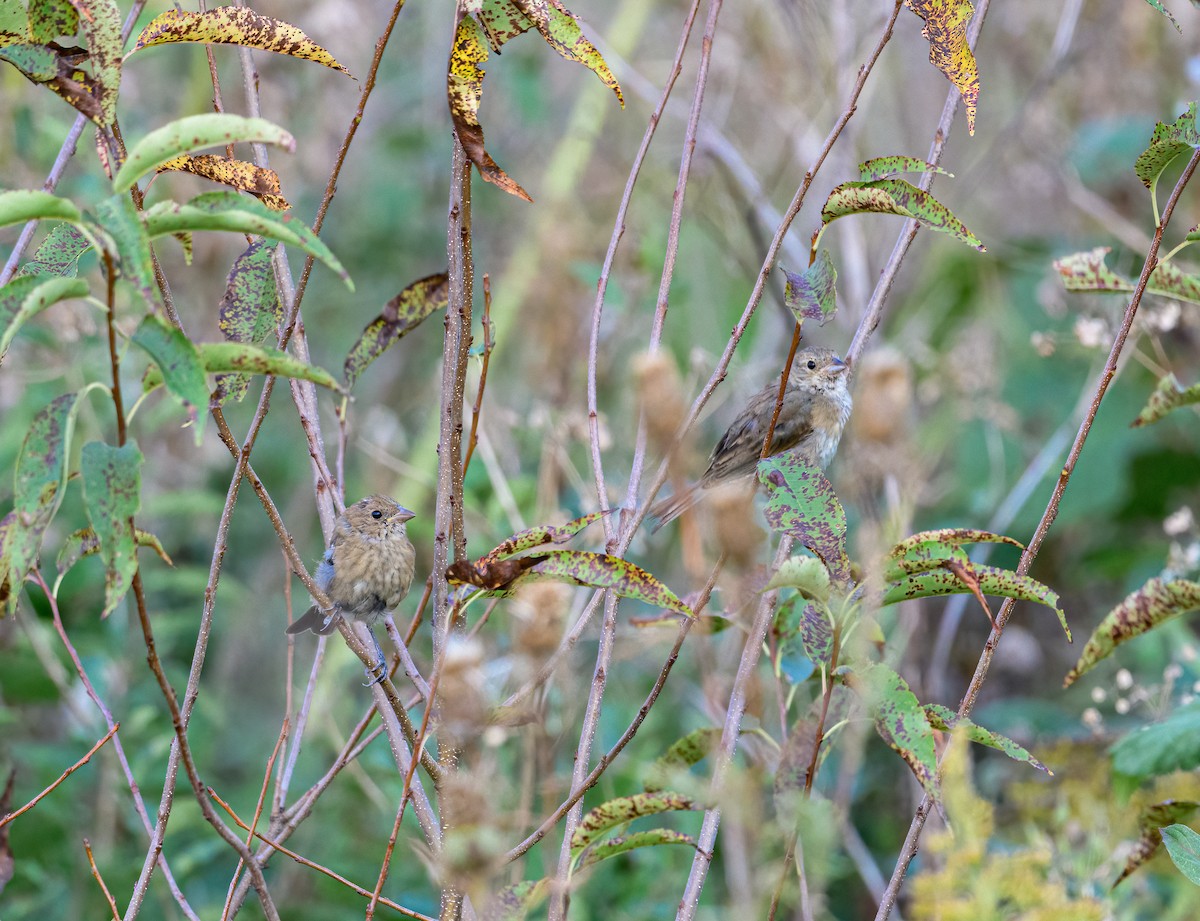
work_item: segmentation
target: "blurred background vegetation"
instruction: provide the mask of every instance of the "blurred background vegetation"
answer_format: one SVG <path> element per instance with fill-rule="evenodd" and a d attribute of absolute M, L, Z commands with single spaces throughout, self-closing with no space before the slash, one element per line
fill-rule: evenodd
<path fill-rule="evenodd" d="M 1173 120 L 1200 92 L 1200 12 L 1177 2 L 1181 33 L 1141 0 L 1052 3 L 1017 0 L 992 7 L 976 50 L 982 86 L 975 137 L 956 121 L 934 192 L 988 245 L 986 255 L 923 231 L 904 265 L 855 384 L 859 413 L 829 474 L 848 510 L 855 559 L 868 560 L 889 541 L 925 527 L 986 526 L 1026 541 L 1050 492 L 1125 300 L 1064 294 L 1050 261 L 1098 245 L 1115 247 L 1108 264 L 1135 278 L 1154 227 L 1148 196 L 1131 169 L 1157 120 Z M 526 36 L 489 60 L 482 113 L 490 153 L 536 200 L 531 206 L 475 180 L 473 241 L 477 272 L 490 274 L 496 341 L 483 404 L 481 446 L 465 484 L 469 548 L 479 554 L 522 526 L 571 518 L 596 507 L 587 441 L 586 354 L 595 285 L 629 167 L 671 62 L 685 6 L 665 0 L 579 1 L 572 5 L 623 87 L 625 111 L 593 76 Z M 989 751 L 973 751 L 975 789 L 992 813 L 976 872 L 1000 893 L 990 914 L 966 887 L 964 914 L 943 913 L 918 890 L 904 917 L 1012 918 L 1004 894 L 1034 888 L 1059 917 L 1192 918 L 1200 909 L 1197 891 L 1162 857 L 1109 892 L 1137 836 L 1137 802 L 1114 797 L 1106 750 L 1115 739 L 1191 700 L 1200 684 L 1195 635 L 1186 619 L 1130 646 L 1064 693 L 1060 681 L 1077 656 L 1047 609 L 1022 605 L 1005 633 L 976 718 L 1034 750 L 1056 773 L 1051 779 Z M 767 240 L 838 112 L 887 12 L 878 2 L 725 4 L 717 36 L 664 339 L 690 398 L 707 378 L 750 292 Z M 1166 568 L 1194 578 L 1197 560 L 1197 417 L 1188 409 L 1142 430 L 1127 427 L 1163 372 L 1200 378 L 1197 306 L 1146 301 L 1128 351 L 1032 575 L 1056 589 L 1078 638 L 1130 591 Z M 414 3 L 404 10 L 321 235 L 356 280 L 353 294 L 318 266 L 303 306 L 313 363 L 337 371 L 362 328 L 410 281 L 445 268 L 450 120 L 443 89 L 452 22 L 449 4 Z M 234 516 L 204 688 L 190 731 L 205 781 L 248 815 L 285 711 L 285 563 L 256 499 L 244 489 Z M 175 567 L 142 557 L 159 650 L 176 689 L 184 683 L 231 461 L 211 430 L 197 449 L 175 405 L 154 395 L 133 426 L 146 459 L 140 525 L 159 536 Z M 0 898 L 1 919 L 97 917 L 103 905 L 80 845 L 86 835 L 118 904 L 138 874 L 146 844 L 115 761 L 106 750 L 10 830 L 17 871 Z M 411 524 L 421 577 L 431 564 L 442 324 L 435 317 L 365 373 L 351 403 L 345 497 L 388 491 L 419 514 Z M 648 341 L 690 89 L 669 104 L 638 186 L 608 291 L 600 347 L 599 397 L 611 502 L 622 502 L 638 418 L 633 363 Z M 819 917 L 868 918 L 875 910 L 851 836 L 887 878 L 920 792 L 901 762 L 862 725 L 848 725 L 818 779 L 836 822 L 814 809 L 802 841 Z M 0 770 L 17 769 L 13 806 L 27 801 L 102 734 L 50 626 L 44 597 L 31 588 L 17 618 L 0 621 Z M 487 781 L 486 820 L 507 848 L 564 797 L 594 649 L 591 633 L 545 689 L 536 725 L 487 732 L 463 769 Z M 779 262 L 800 269 L 826 193 L 870 156 L 925 153 L 948 90 L 913 16 L 905 11 L 850 124 L 818 178 Z M 158 796 L 171 729 L 128 602 L 102 622 L 103 568 L 90 559 L 65 578 L 59 599 L 68 631 L 112 710 L 148 802 Z M 296 155 L 271 154 L 296 217 L 311 222 L 360 88 L 351 78 L 280 56 L 256 54 L 263 115 L 297 136 Z M 73 301 L 56 306 L 17 337 L 0 370 L 0 470 L 11 470 L 31 417 L 52 398 L 108 373 L 101 315 Z M 745 810 L 727 813 L 701 917 L 760 916 L 781 871 L 784 834 L 771 813 L 771 747 L 749 740 L 738 765 Z M 374 881 L 402 785 L 382 739 L 327 794 L 291 846 L 367 886 Z M 721 724 L 742 633 L 693 634 L 644 730 L 584 803 L 637 791 L 644 766 L 690 729 Z M 956 706 L 989 629 L 978 608 L 929 599 L 883 616 L 884 633 L 919 698 Z M 604 863 L 581 880 L 571 918 L 671 918 L 692 856 L 683 848 L 650 848 Z M 124 71 L 119 116 L 127 141 L 181 115 L 211 111 L 212 89 L 203 47 L 184 44 L 137 54 Z M 480 633 L 488 700 L 503 701 L 546 657 L 586 595 L 583 589 L 502 607 Z M 0 178 L 5 188 L 40 188 L 75 113 L 7 66 L 0 71 Z M 285 388 L 278 388 L 253 460 L 309 562 L 322 553 L 306 446 Z M 792 324 L 778 272 L 697 435 L 692 474 L 744 398 L 779 372 Z M 840 273 L 838 317 L 806 338 L 844 352 L 901 224 L 895 217 L 840 220 L 827 237 Z M 181 789 L 164 850 L 200 916 L 217 917 L 235 861 Z M 216 308 L 241 239 L 198 234 L 191 266 L 169 241 L 158 248 L 180 314 L 196 340 L 217 340 Z M 375 3 L 260 1 L 254 9 L 299 25 L 361 79 L 387 11 Z M 598 745 L 607 748 L 639 707 L 669 647 L 669 632 L 627 624 L 639 605 L 625 604 Z M 368 702 L 355 660 L 334 642 L 296 784 L 314 781 Z M 269 873 L 286 918 L 325 918 L 363 905 L 342 887 L 276 856 Z M 629 556 L 683 595 L 700 590 L 709 565 L 685 565 L 677 527 L 635 540 Z M 420 849 L 404 843 L 385 891 L 415 910 L 438 913 Z M 86 206 L 108 191 L 87 131 L 57 193 Z M 765 670 L 750 716 L 778 738 L 777 686 Z M 215 47 L 227 109 L 240 112 L 240 77 L 233 49 Z M 78 484 L 72 484 L 47 548 L 84 522 Z M 511 872 L 514 880 L 554 872 L 554 835 Z M 184 199 L 205 189 L 200 179 L 160 175 L 148 195 Z M 97 400 L 82 409 L 79 443 L 113 429 Z M 736 618 L 750 583 L 730 576 L 713 604 Z M 182 916 L 157 876 L 145 917 Z M 1159 779 L 1154 795 L 1197 799 L 1193 776 Z M 1186 192 L 1175 227 L 1198 223 L 1200 189 Z M 935 848 L 913 865 L 916 880 L 946 871 Z M 250 421 L 254 398 L 225 411 L 236 436 Z M 327 438 L 338 430 L 330 396 L 321 395 Z M 429 661 L 428 627 L 421 629 L 414 653 Z M 690 54 L 679 85 L 690 88 L 697 60 Z M 0 511 L 10 508 L 11 485 L 0 478 Z M 295 656 L 305 668 L 312 645 L 300 639 Z M 5 256 L 18 228 L 0 231 Z"/>

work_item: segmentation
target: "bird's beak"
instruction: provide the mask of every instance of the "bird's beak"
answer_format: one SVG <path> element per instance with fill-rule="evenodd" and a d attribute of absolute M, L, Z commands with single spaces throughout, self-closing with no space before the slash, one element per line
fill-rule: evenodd
<path fill-rule="evenodd" d="M 835 356 L 829 366 L 829 372 L 833 374 L 839 374 L 844 373 L 849 370 L 848 364 L 839 357 Z"/>
<path fill-rule="evenodd" d="M 392 516 L 401 523 L 403 523 L 415 517 L 415 513 L 402 506 L 396 505 L 396 513 Z"/>

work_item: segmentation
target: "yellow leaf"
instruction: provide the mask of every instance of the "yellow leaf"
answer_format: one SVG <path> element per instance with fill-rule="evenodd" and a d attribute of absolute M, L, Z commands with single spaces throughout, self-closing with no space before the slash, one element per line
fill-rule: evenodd
<path fill-rule="evenodd" d="M 348 70 L 335 60 L 328 51 L 308 38 L 303 31 L 287 23 L 244 8 L 228 6 L 197 13 L 170 10 L 158 16 L 143 29 L 131 53 L 156 45 L 179 42 L 197 42 L 215 44 L 233 44 L 287 55 L 300 59 L 313 61 L 350 75 Z"/>
<path fill-rule="evenodd" d="M 975 10 L 969 0 L 905 0 L 905 5 L 926 22 L 921 32 L 931 45 L 930 62 L 945 74 L 958 89 L 964 101 L 969 133 L 973 136 L 979 91 L 979 77 L 977 65 L 966 38 L 966 26 Z"/>
<path fill-rule="evenodd" d="M 525 190 L 503 171 L 487 152 L 484 145 L 483 131 L 478 119 L 478 111 L 481 100 L 484 72 L 479 65 L 487 59 L 488 53 L 482 30 L 473 18 L 464 15 L 458 24 L 447 73 L 447 90 L 453 123 L 466 154 L 479 171 L 483 179 L 526 201 L 533 201 Z"/>
<path fill-rule="evenodd" d="M 188 172 L 254 195 L 273 210 L 282 211 L 290 209 L 290 204 L 280 194 L 280 185 L 277 173 L 271 169 L 259 167 L 249 162 L 213 155 L 185 155 L 166 161 L 157 168 L 159 172 L 173 170 Z"/>

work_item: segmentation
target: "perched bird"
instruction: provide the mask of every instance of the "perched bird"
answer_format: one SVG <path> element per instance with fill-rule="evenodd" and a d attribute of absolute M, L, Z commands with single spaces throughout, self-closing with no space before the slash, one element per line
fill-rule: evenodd
<path fill-rule="evenodd" d="M 310 630 L 321 636 L 334 632 L 339 616 L 364 621 L 369 628 L 398 606 L 410 589 L 414 576 L 415 550 L 406 533 L 406 522 L 415 515 L 387 496 L 372 495 L 348 506 L 336 522 L 331 542 L 315 573 L 315 581 L 333 604 L 333 609 L 325 614 L 316 603 L 286 629 L 288 635 Z M 385 657 L 373 630 L 369 629 L 378 655 L 376 667 L 367 671 L 372 684 L 382 680 L 385 670 Z"/>
<path fill-rule="evenodd" d="M 824 469 L 833 458 L 852 407 L 852 399 L 847 386 L 847 366 L 838 355 L 829 349 L 808 347 L 796 354 L 768 452 L 772 456 L 797 448 L 814 466 Z M 778 395 L 778 383 L 772 383 L 754 395 L 713 449 L 708 468 L 699 481 L 680 492 L 656 503 L 649 511 L 649 516 L 660 520 L 654 530 L 678 516 L 697 502 L 703 490 L 720 483 L 752 475 L 759 459 Z"/>

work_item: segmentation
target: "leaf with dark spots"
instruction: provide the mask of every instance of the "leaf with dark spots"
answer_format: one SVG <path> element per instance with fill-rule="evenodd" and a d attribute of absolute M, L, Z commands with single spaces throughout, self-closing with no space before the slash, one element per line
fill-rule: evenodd
<path fill-rule="evenodd" d="M 642 601 L 650 605 L 675 611 L 693 617 L 693 611 L 665 585 L 645 570 L 623 559 L 609 555 L 582 551 L 551 551 L 545 554 L 545 559 L 523 576 L 521 581 L 561 581 L 594 588 L 608 589 L 623 597 L 627 597 Z"/>
<path fill-rule="evenodd" d="M 773 788 L 773 793 L 778 809 L 782 811 L 787 808 L 786 799 L 801 793 L 806 787 L 809 768 L 812 764 L 816 743 L 816 721 L 809 719 L 800 719 L 790 728 L 780 754 L 780 761 L 775 773 Z"/>
<path fill-rule="evenodd" d="M 1200 403 L 1200 383 L 1183 389 L 1173 374 L 1167 374 L 1159 382 L 1155 390 L 1150 396 L 1146 405 L 1131 424 L 1132 427 L 1138 427 L 1158 421 L 1175 409 L 1185 406 Z"/>
<path fill-rule="evenodd" d="M 510 4 L 518 8 L 552 48 L 564 58 L 581 64 L 593 71 L 602 82 L 613 91 L 622 107 L 624 103 L 623 95 L 617 82 L 600 53 L 583 34 L 576 18 L 559 0 L 485 0 L 484 7 Z"/>
<path fill-rule="evenodd" d="M 932 728 L 925 712 L 918 700 L 902 677 L 888 666 L 878 663 L 852 669 L 846 668 L 839 673 L 848 685 L 860 695 L 874 720 L 876 729 L 881 738 L 903 758 L 925 790 L 936 801 L 940 801 L 940 792 L 937 780 L 937 762 Z"/>
<path fill-rule="evenodd" d="M 1101 621 L 1086 644 L 1076 665 L 1067 675 L 1063 686 L 1068 686 L 1106 657 L 1120 644 L 1143 634 L 1174 618 L 1200 608 L 1200 583 L 1186 580 L 1164 581 L 1154 577 L 1128 596 Z"/>
<path fill-rule="evenodd" d="M 82 448 L 80 464 L 85 503 L 105 569 L 105 603 L 102 616 L 107 616 L 127 593 L 137 568 L 136 543 L 133 528 L 133 518 L 140 509 L 141 471 L 143 457 L 136 444 L 131 442 L 121 447 L 115 447 L 102 442 L 89 442 Z"/>
<path fill-rule="evenodd" d="M 480 65 L 489 57 L 482 30 L 473 18 L 463 15 L 458 22 L 447 72 L 447 90 L 453 125 L 465 152 L 483 179 L 526 201 L 532 201 L 528 193 L 499 167 L 485 149 L 483 130 L 478 118 L 485 73 Z"/>
<path fill-rule="evenodd" d="M 1178 157 L 1200 147 L 1200 129 L 1197 125 L 1197 104 L 1192 101 L 1184 113 L 1171 123 L 1160 122 L 1156 125 L 1148 148 L 1139 155 L 1134 167 L 1135 173 L 1146 188 L 1151 188 L 1165 169 Z"/>
<path fill-rule="evenodd" d="M 546 558 L 544 555 L 532 555 L 509 559 L 499 560 L 486 557 L 473 562 L 462 560 L 456 561 L 448 566 L 446 572 L 447 581 L 452 584 L 472 585 L 489 592 L 501 591 L 506 592 L 511 588 L 514 581 Z"/>
<path fill-rule="evenodd" d="M 79 17 L 80 30 L 85 40 L 94 84 L 92 92 L 99 110 L 98 116 L 89 116 L 103 128 L 108 128 L 114 123 L 123 61 L 121 32 L 121 14 L 115 0 L 88 0 L 86 7 L 87 15 Z"/>
<path fill-rule="evenodd" d="M 65 299 L 86 297 L 89 290 L 88 284 L 81 279 L 38 276 L 19 276 L 0 289 L 0 362 L 20 328 L 30 319 L 54 304 Z"/>
<path fill-rule="evenodd" d="M 339 393 L 344 392 L 338 381 L 326 370 L 305 363 L 285 352 L 276 349 L 238 343 L 203 343 L 195 347 L 202 372 L 223 374 L 227 373 L 272 375 L 309 381 Z M 160 368 L 153 366 L 147 369 L 142 382 L 144 392 L 148 392 L 165 382 Z"/>
<path fill-rule="evenodd" d="M 827 603 L 831 596 L 831 583 L 828 571 L 820 560 L 806 554 L 799 554 L 786 559 L 773 574 L 765 586 L 764 591 L 783 587 L 794 588 L 805 598 L 823 603 Z"/>
<path fill-rule="evenodd" d="M 167 390 L 184 408 L 193 427 L 196 445 L 202 443 L 209 393 L 202 362 L 198 350 L 182 331 L 151 315 L 142 320 L 131 341 L 147 352 L 159 368 Z"/>
<path fill-rule="evenodd" d="M 801 273 L 795 273 L 783 269 L 786 278 L 785 303 L 799 322 L 809 318 L 822 325 L 836 313 L 836 290 L 837 272 L 827 249 L 822 249 L 818 252 L 816 260 Z"/>
<path fill-rule="evenodd" d="M 975 10 L 969 0 L 905 0 L 905 5 L 925 22 L 921 33 L 930 44 L 929 61 L 944 74 L 959 91 L 965 107 L 969 135 L 973 135 L 980 88 L 980 81 L 977 64 L 967 40 L 966 29 Z"/>
<path fill-rule="evenodd" d="M 554 882 L 553 878 L 546 877 L 538 880 L 525 880 L 502 888 L 487 904 L 482 916 L 484 921 L 524 921 L 528 913 L 542 903 L 548 895 Z"/>
<path fill-rule="evenodd" d="M 257 241 L 249 246 L 235 261 L 227 279 L 226 288 L 218 309 L 218 326 L 227 340 L 237 343 L 261 345 L 276 332 L 283 320 L 283 309 L 277 293 L 273 265 L 276 246 L 265 241 Z M 214 396 L 219 406 L 230 399 L 241 400 L 247 391 L 249 377 L 245 373 L 218 374 Z"/>
<path fill-rule="evenodd" d="M 1167 800 L 1144 808 L 1139 817 L 1139 838 L 1126 860 L 1123 870 L 1113 884 L 1113 889 L 1153 857 L 1163 845 L 1164 837 L 1162 830 L 1171 825 L 1189 820 L 1200 804 L 1190 801 Z"/>
<path fill-rule="evenodd" d="M 581 871 L 604 860 L 639 848 L 672 844 L 696 847 L 696 840 L 691 836 L 667 828 L 658 828 L 634 832 L 626 835 L 616 836 L 594 844 L 582 852 L 576 871 Z"/>
<path fill-rule="evenodd" d="M 1014 760 L 1025 763 L 1052 776 L 1053 772 L 1043 763 L 1015 741 L 997 733 L 985 729 L 967 718 L 958 719 L 955 711 L 941 705 L 927 704 L 924 709 L 931 726 L 938 731 L 947 732 L 954 730 L 962 730 L 970 741 L 1001 751 Z"/>
<path fill-rule="evenodd" d="M 920 158 L 902 155 L 890 155 L 865 160 L 858 165 L 860 180 L 865 181 L 888 178 L 900 173 L 932 173 L 953 178 L 953 174 L 938 166 Z"/>
<path fill-rule="evenodd" d="M 79 394 L 69 393 L 55 399 L 35 416 L 25 437 L 16 463 L 14 507 L 4 534 L 4 547 L 0 561 L 7 561 L 7 575 L 0 574 L 0 582 L 8 582 L 7 613 L 15 608 L 21 584 L 36 561 L 44 533 L 57 512 L 62 500 L 70 451 L 70 440 L 79 403 Z"/>
<path fill-rule="evenodd" d="M 35 42 L 48 42 L 56 38 L 74 36 L 79 28 L 79 15 L 69 0 L 34 0 L 28 4 L 28 23 L 30 39 Z"/>
<path fill-rule="evenodd" d="M 1107 266 L 1106 257 L 1111 251 L 1111 247 L 1098 247 L 1091 250 L 1074 253 L 1056 260 L 1052 264 L 1067 291 L 1115 294 L 1129 294 L 1136 290 L 1137 282 L 1119 275 Z M 1200 303 L 1200 277 L 1184 273 L 1174 262 L 1159 263 L 1152 272 L 1146 288 L 1147 292 L 1194 303 Z M 1193 230 L 1187 237 L 1190 241 L 1200 239 L 1200 234 Z"/>
<path fill-rule="evenodd" d="M 930 194 L 902 179 L 880 179 L 867 182 L 849 182 L 841 184 L 832 190 L 822 210 L 821 217 L 824 226 L 839 218 L 858 213 L 875 213 L 892 214 L 910 218 L 933 230 L 948 234 L 982 252 L 987 251 L 982 243 L 949 209 Z"/>
<path fill-rule="evenodd" d="M 77 562 L 86 557 L 98 553 L 100 549 L 100 542 L 94 530 L 89 527 L 76 530 L 64 540 L 57 557 L 56 564 L 58 575 L 55 591 L 57 595 L 57 584 L 61 582 L 63 576 L 72 569 Z M 135 527 L 134 538 L 137 546 L 152 550 L 164 563 L 170 566 L 174 565 L 171 557 L 167 554 L 158 538 L 152 533 Z"/>
<path fill-rule="evenodd" d="M 565 543 L 589 525 L 601 519 L 614 510 L 610 510 L 585 515 L 560 526 L 540 526 L 524 530 L 503 542 L 486 555 L 484 559 L 498 559 L 550 543 Z"/>
<path fill-rule="evenodd" d="M 19 276 L 34 275 L 47 275 L 68 278 L 73 278 L 77 275 L 79 258 L 93 245 L 79 228 L 68 223 L 61 223 L 54 226 L 39 245 L 31 259 L 23 265 L 18 273 Z"/>
<path fill-rule="evenodd" d="M 961 553 L 961 545 L 965 543 L 1003 543 L 1021 549 L 1025 549 L 1021 543 L 1012 538 L 983 530 L 968 528 L 945 528 L 919 532 L 899 542 L 890 549 L 885 558 L 884 579 L 890 581 L 919 572 L 929 571 L 943 566 L 945 561 L 952 559 L 967 560 L 965 554 Z"/>
<path fill-rule="evenodd" d="M 135 286 L 151 310 L 158 310 L 160 306 L 159 291 L 156 280 L 149 237 L 140 214 L 128 194 L 117 194 L 97 203 L 96 210 L 99 225 L 115 243 L 120 276 Z"/>
<path fill-rule="evenodd" d="M 139 34 L 132 53 L 146 48 L 169 43 L 198 42 L 209 44 L 230 44 L 272 52 L 318 63 L 349 75 L 349 71 L 335 60 L 327 50 L 314 42 L 300 29 L 283 21 L 266 16 L 244 7 L 224 6 L 200 12 L 169 10 L 156 17 Z"/>
<path fill-rule="evenodd" d="M 667 791 L 654 791 L 613 799 L 594 808 L 583 816 L 570 841 L 570 849 L 573 857 L 598 840 L 600 836 L 615 828 L 642 816 L 658 814 L 670 811 L 692 811 L 704 808 L 692 799 L 681 794 Z"/>
<path fill-rule="evenodd" d="M 389 348 L 434 312 L 445 308 L 448 302 L 448 276 L 444 273 L 438 273 L 413 282 L 385 304 L 383 312 L 368 325 L 350 351 L 344 363 L 344 376 L 347 389 L 351 389 L 366 368 Z"/>
<path fill-rule="evenodd" d="M 700 761 L 715 749 L 722 735 L 722 729 L 708 727 L 695 730 L 672 744 L 665 754 L 656 759 L 646 770 L 642 788 L 647 792 L 656 792 L 667 788 L 675 774 L 686 771 Z"/>
<path fill-rule="evenodd" d="M 845 547 L 846 516 L 832 486 L 822 473 L 795 451 L 762 459 L 758 464 L 758 476 L 766 488 L 767 499 L 764 514 L 771 529 L 787 534 L 821 558 L 835 584 L 847 585 L 851 579 L 850 566 Z"/>
<path fill-rule="evenodd" d="M 209 154 L 198 155 L 182 155 L 164 162 L 157 167 L 157 172 L 172 171 L 183 171 L 252 194 L 273 211 L 284 211 L 290 209 L 290 204 L 281 195 L 279 176 L 274 170 L 256 165 L 247 161 Z"/>
<path fill-rule="evenodd" d="M 1065 615 L 1060 606 L 1057 593 L 1038 581 L 1011 571 L 971 562 L 969 571 L 971 578 L 966 580 L 948 568 L 941 568 L 908 576 L 887 585 L 881 602 L 884 606 L 915 598 L 979 592 L 983 594 L 1030 601 L 1044 605 L 1054 610 L 1069 641 L 1072 637 Z"/>

